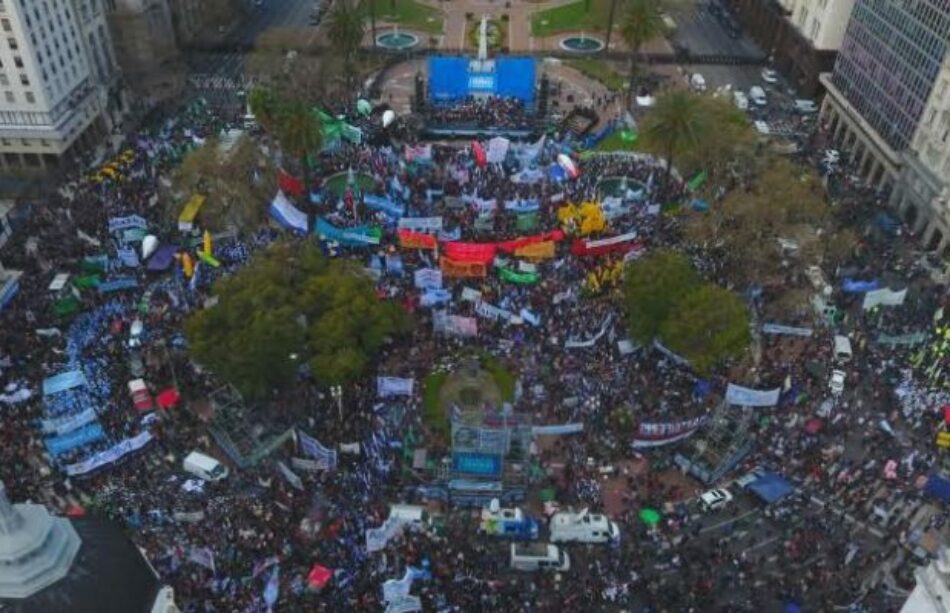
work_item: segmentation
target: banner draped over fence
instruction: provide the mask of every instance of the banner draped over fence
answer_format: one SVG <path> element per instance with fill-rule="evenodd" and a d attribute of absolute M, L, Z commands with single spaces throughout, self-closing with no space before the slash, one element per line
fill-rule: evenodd
<path fill-rule="evenodd" d="M 403 229 L 398 230 L 400 246 L 407 249 L 426 249 L 433 250 L 437 248 L 437 241 L 436 237 L 429 234 Z"/>

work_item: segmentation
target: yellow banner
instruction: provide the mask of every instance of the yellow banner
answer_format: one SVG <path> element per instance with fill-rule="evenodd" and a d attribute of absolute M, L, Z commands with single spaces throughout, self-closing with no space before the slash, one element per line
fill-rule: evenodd
<path fill-rule="evenodd" d="M 487 269 L 485 264 L 476 262 L 459 262 L 443 256 L 440 260 L 440 267 L 444 276 L 454 278 L 485 277 L 487 273 Z"/>
<path fill-rule="evenodd" d="M 942 448 L 946 448 L 950 447 L 950 433 L 946 432 L 942 432 L 937 435 L 936 442 L 937 446 Z"/>
<path fill-rule="evenodd" d="M 554 241 L 542 241 L 544 242 L 533 243 L 517 249 L 514 252 L 515 256 L 530 259 L 552 259 L 555 255 L 555 245 Z"/>

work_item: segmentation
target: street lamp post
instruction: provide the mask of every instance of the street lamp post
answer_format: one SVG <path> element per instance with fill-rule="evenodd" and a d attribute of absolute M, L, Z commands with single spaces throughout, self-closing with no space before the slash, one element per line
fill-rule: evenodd
<path fill-rule="evenodd" d="M 342 386 L 338 385 L 334 385 L 336 386 L 331 386 L 330 391 L 332 396 L 337 402 L 339 420 L 342 424 L 342 401 L 343 393 Z"/>

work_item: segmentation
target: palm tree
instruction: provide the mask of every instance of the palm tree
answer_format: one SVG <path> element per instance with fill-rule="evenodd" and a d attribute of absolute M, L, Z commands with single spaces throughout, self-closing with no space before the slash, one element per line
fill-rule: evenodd
<path fill-rule="evenodd" d="M 273 129 L 276 116 L 278 112 L 278 100 L 273 90 L 262 87 L 254 87 L 250 92 L 248 98 L 248 103 L 257 123 L 266 131 L 270 131 Z"/>
<path fill-rule="evenodd" d="M 354 0 L 337 0 L 327 17 L 327 35 L 331 43 L 341 52 L 348 64 L 359 49 L 364 37 L 364 17 L 361 9 Z"/>
<path fill-rule="evenodd" d="M 641 125 L 640 142 L 645 149 L 666 159 L 667 164 L 662 183 L 661 193 L 665 196 L 667 192 L 674 159 L 683 154 L 691 151 L 700 145 L 707 131 L 707 116 L 703 112 L 702 98 L 698 95 L 685 90 L 675 89 L 661 94 L 657 99 L 655 106 L 646 114 Z"/>
<path fill-rule="evenodd" d="M 303 101 L 295 100 L 282 105 L 276 118 L 275 127 L 276 136 L 284 152 L 300 161 L 305 189 L 305 197 L 309 201 L 310 180 L 307 159 L 309 153 L 319 151 L 323 144 L 323 134 L 321 122 L 314 112 Z M 308 227 L 313 227 L 313 207 L 308 204 Z"/>
<path fill-rule="evenodd" d="M 603 50 L 605 54 L 609 53 L 610 44 L 616 9 L 619 0 L 611 0 L 609 11 L 605 43 Z"/>
<path fill-rule="evenodd" d="M 657 0 L 628 0 L 629 4 L 621 25 L 620 33 L 631 52 L 631 66 L 630 95 L 632 97 L 636 73 L 637 58 L 643 44 L 663 33 L 665 28 Z M 608 28 L 608 42 L 610 29 L 612 22 Z"/>

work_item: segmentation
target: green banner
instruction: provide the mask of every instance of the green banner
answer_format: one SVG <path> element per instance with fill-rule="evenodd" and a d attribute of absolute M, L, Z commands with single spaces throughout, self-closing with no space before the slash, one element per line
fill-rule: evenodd
<path fill-rule="evenodd" d="M 101 281 L 99 274 L 92 274 L 84 276 L 76 277 L 73 280 L 74 286 L 78 288 L 97 288 Z"/>
<path fill-rule="evenodd" d="M 540 275 L 536 272 L 520 272 L 505 268 L 499 268 L 499 275 L 501 279 L 507 282 L 523 285 L 528 285 L 538 283 L 540 280 Z"/>
<path fill-rule="evenodd" d="M 707 171 L 704 170 L 699 172 L 689 179 L 687 183 L 687 187 L 691 190 L 694 191 L 699 189 L 703 186 L 707 179 L 708 175 Z"/>
<path fill-rule="evenodd" d="M 517 215 L 516 227 L 519 232 L 532 232 L 538 227 L 538 213 L 525 213 Z"/>

